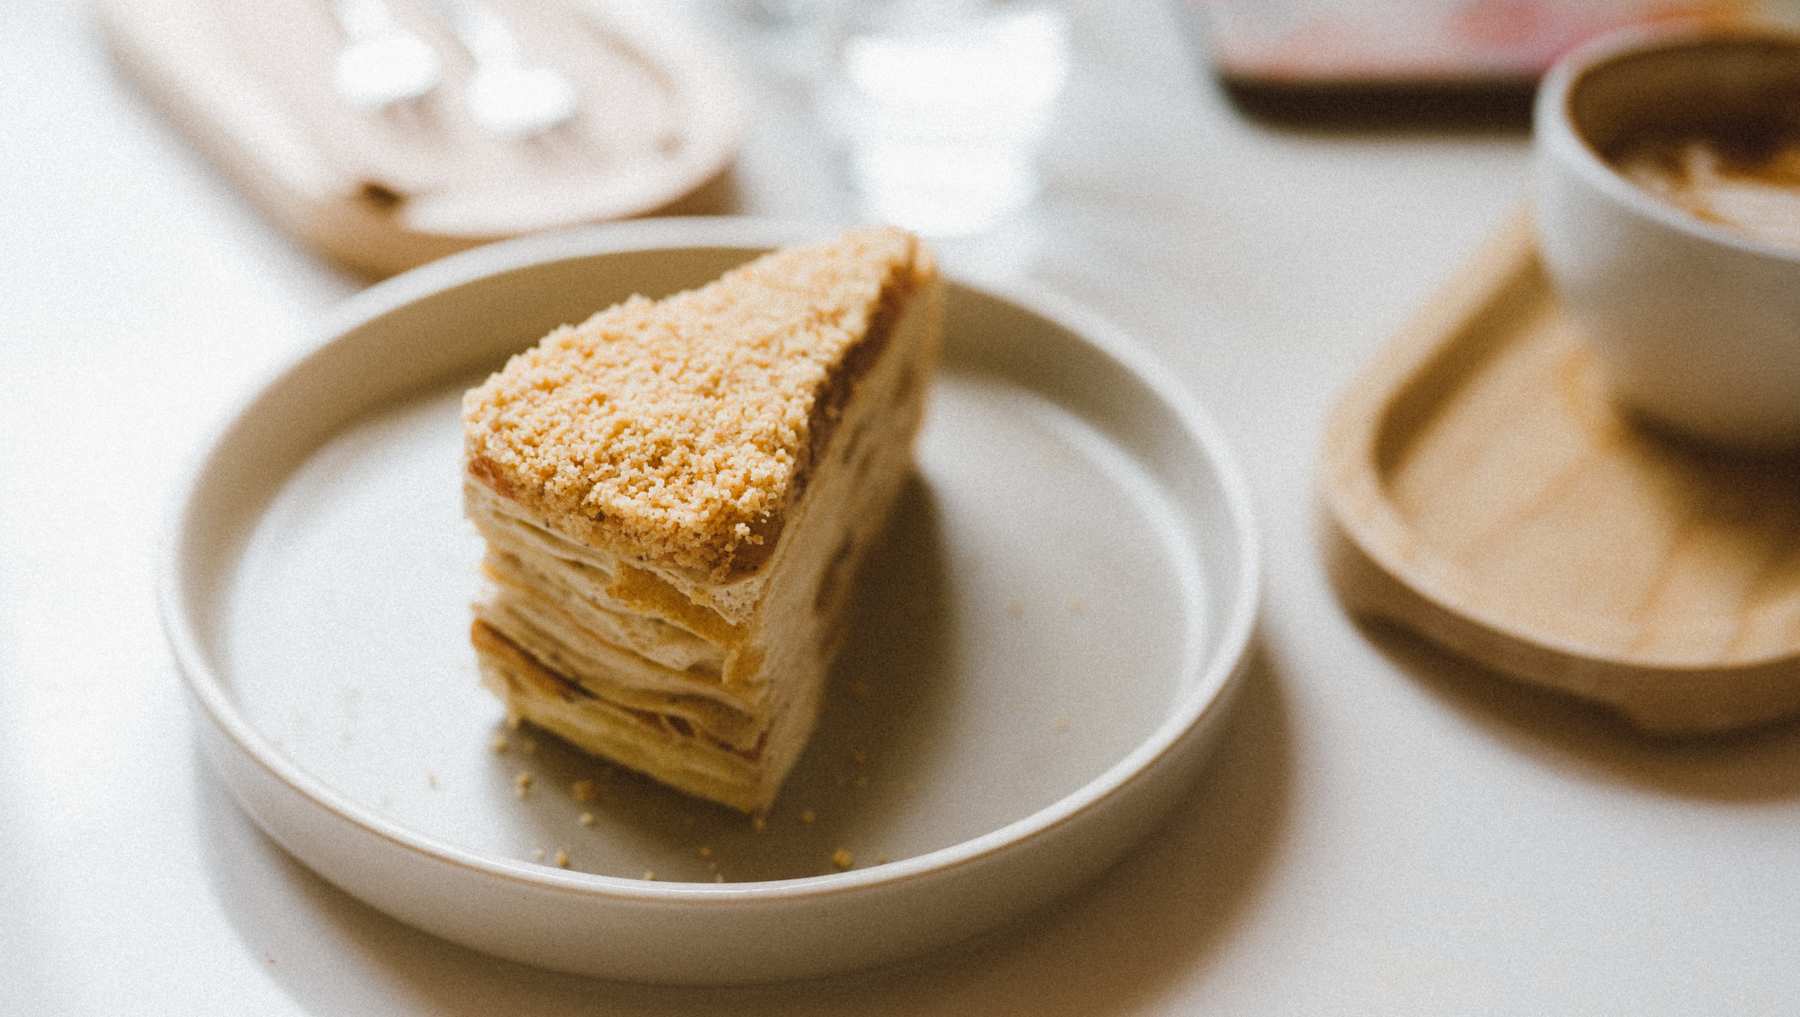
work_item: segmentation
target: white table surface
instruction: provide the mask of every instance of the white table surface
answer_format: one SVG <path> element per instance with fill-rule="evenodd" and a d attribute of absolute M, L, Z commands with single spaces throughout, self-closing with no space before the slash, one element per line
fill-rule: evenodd
<path fill-rule="evenodd" d="M 490 960 L 401 926 L 322 883 L 261 836 L 202 769 L 152 604 L 152 547 L 172 466 L 244 382 L 306 336 L 310 319 L 361 285 L 288 244 L 110 67 L 84 9 L 42 0 L 12 0 L 0 18 L 0 630 L 0 1014 L 646 1013 L 650 1014 L 1775 1013 L 1800 1007 L 1800 731 L 1793 726 L 1716 744 L 1647 744 L 1594 714 L 1516 687 L 1345 619 L 1326 586 L 1312 541 L 1311 477 L 1324 414 L 1347 377 L 1523 196 L 1527 141 L 1520 132 L 1356 132 L 1275 128 L 1237 116 L 1201 71 L 1174 3 L 1079 3 L 1074 72 L 1047 156 L 1051 190 L 1035 213 L 984 241 L 947 248 L 949 264 L 1020 274 L 1091 305 L 1140 334 L 1221 419 L 1250 473 L 1267 539 L 1266 649 L 1211 776 L 1168 827 L 1090 889 L 997 935 L 897 969 L 752 990 L 674 990 L 584 981 Z M 773 88 L 740 167 L 744 211 L 841 218 L 849 207 L 806 118 Z"/>

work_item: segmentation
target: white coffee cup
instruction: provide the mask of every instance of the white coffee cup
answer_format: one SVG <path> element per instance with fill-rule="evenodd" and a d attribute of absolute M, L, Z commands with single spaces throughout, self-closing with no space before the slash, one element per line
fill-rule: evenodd
<path fill-rule="evenodd" d="M 1561 60 L 1541 84 L 1535 110 L 1537 222 L 1544 259 L 1567 311 L 1598 353 L 1619 399 L 1649 418 L 1710 440 L 1767 448 L 1800 443 L 1800 250 L 1709 222 L 1629 181 L 1601 157 L 1622 139 L 1660 128 L 1682 130 L 1731 112 L 1738 102 L 1748 111 L 1769 88 L 1800 97 L 1800 36 L 1776 31 L 1690 27 L 1617 33 L 1580 48 Z"/>

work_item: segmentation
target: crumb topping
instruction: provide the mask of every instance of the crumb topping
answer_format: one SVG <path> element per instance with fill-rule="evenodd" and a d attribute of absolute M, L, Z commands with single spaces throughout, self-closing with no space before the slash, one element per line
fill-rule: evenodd
<path fill-rule="evenodd" d="M 578 540 L 721 578 L 748 562 L 779 532 L 783 512 L 802 483 L 819 432 L 833 425 L 830 390 L 877 327 L 885 305 L 911 289 L 933 270 L 912 236 L 896 229 L 862 229 L 823 244 L 783 249 L 735 269 L 713 283 L 657 301 L 636 296 L 581 323 L 556 330 L 464 397 L 466 466 L 475 479 L 542 514 Z"/>

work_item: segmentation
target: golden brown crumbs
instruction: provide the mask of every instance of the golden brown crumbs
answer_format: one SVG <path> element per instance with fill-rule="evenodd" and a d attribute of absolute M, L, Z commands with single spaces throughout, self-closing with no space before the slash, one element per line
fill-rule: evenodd
<path fill-rule="evenodd" d="M 849 850 L 841 847 L 834 851 L 831 860 L 834 867 L 841 871 L 850 869 L 854 864 L 854 856 Z"/>
<path fill-rule="evenodd" d="M 503 753 L 509 748 L 509 742 L 507 738 L 504 734 L 496 734 L 492 739 L 490 743 L 490 747 L 494 753 Z"/>
<path fill-rule="evenodd" d="M 710 859 L 713 855 L 713 849 L 709 846 L 702 846 L 697 849 L 697 857 L 704 859 Z"/>
<path fill-rule="evenodd" d="M 578 817 L 578 824 L 584 827 L 591 827 L 595 824 L 596 820 L 594 813 L 590 812 L 582 812 Z"/>
<path fill-rule="evenodd" d="M 849 684 L 849 689 L 853 697 L 859 700 L 866 700 L 869 696 L 871 692 L 871 688 L 865 680 L 861 679 L 855 679 Z"/>
<path fill-rule="evenodd" d="M 428 787 L 435 790 L 439 788 L 439 783 L 437 775 L 432 771 L 427 771 L 426 776 Z"/>
<path fill-rule="evenodd" d="M 814 810 L 810 809 L 806 809 L 800 815 L 800 821 L 804 824 L 813 824 L 816 820 L 816 814 Z"/>
<path fill-rule="evenodd" d="M 514 788 L 516 796 L 522 799 L 528 796 L 534 780 L 533 774 L 528 771 L 522 771 L 514 777 Z"/>
<path fill-rule="evenodd" d="M 464 397 L 465 458 L 473 478 L 542 515 L 574 539 L 641 558 L 725 577 L 737 556 L 764 542 L 780 522 L 808 454 L 815 404 L 846 356 L 866 334 L 889 290 L 921 284 L 934 269 L 914 238 L 899 229 L 856 229 L 829 243 L 780 250 L 741 266 L 711 284 L 655 301 L 638 296 L 549 335 Z"/>
<path fill-rule="evenodd" d="M 640 878 L 646 881 L 654 881 L 656 878 L 655 870 L 645 869 Z"/>
<path fill-rule="evenodd" d="M 564 868 L 568 868 L 570 864 L 570 857 L 566 849 L 558 847 L 554 857 L 554 863 L 559 867 Z"/>
<path fill-rule="evenodd" d="M 575 801 L 583 803 L 593 802 L 597 797 L 597 785 L 593 780 L 584 778 L 573 781 L 570 787 L 570 794 Z"/>
<path fill-rule="evenodd" d="M 767 829 L 767 822 L 765 817 L 759 813 L 751 817 L 751 824 L 754 832 L 761 833 Z"/>

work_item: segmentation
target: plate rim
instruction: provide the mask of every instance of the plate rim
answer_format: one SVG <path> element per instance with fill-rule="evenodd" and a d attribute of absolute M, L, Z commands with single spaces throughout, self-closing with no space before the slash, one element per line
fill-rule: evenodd
<path fill-rule="evenodd" d="M 1248 482 L 1220 427 L 1193 396 L 1130 334 L 1097 313 L 1031 283 L 961 271 L 945 271 L 945 282 L 1012 305 L 1061 326 L 1076 340 L 1115 362 L 1164 404 L 1209 467 L 1233 529 L 1238 580 L 1227 592 L 1229 600 L 1215 650 L 1181 666 L 1199 680 L 1171 706 L 1153 730 L 1093 778 L 1049 804 L 982 834 L 909 858 L 850 872 L 726 884 L 645 880 L 557 869 L 460 847 L 378 814 L 313 776 L 248 722 L 207 660 L 182 591 L 186 539 L 203 521 L 193 517 L 213 461 L 259 400 L 288 376 L 376 318 L 446 290 L 538 264 L 637 251 L 688 248 L 766 248 L 841 231 L 842 223 L 747 216 L 652 218 L 559 230 L 485 245 L 417 267 L 356 293 L 316 320 L 304 338 L 241 386 L 219 417 L 200 430 L 167 495 L 156 556 L 156 593 L 162 630 L 185 687 L 215 728 L 258 768 L 317 807 L 415 856 L 537 889 L 599 899 L 653 904 L 684 903 L 716 908 L 868 891 L 939 875 L 1040 839 L 1144 778 L 1171 751 L 1221 709 L 1228 691 L 1249 654 L 1262 598 L 1262 551 Z"/>

